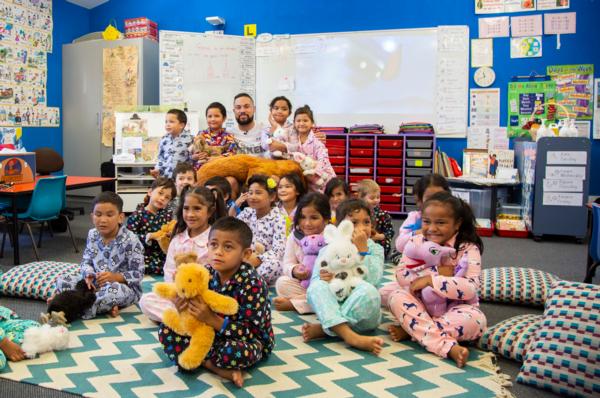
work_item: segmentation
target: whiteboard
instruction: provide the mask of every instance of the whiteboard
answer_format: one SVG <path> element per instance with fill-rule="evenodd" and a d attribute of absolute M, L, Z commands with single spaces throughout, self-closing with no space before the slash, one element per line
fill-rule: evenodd
<path fill-rule="evenodd" d="M 463 106 L 459 112 L 466 114 L 460 121 L 461 127 L 455 127 L 459 135 L 466 133 L 466 116 L 468 105 L 468 51 L 463 55 L 464 61 L 454 65 L 459 71 L 461 91 L 452 91 L 442 86 L 453 83 L 439 78 L 438 29 L 434 28 L 412 29 L 273 36 L 271 40 L 263 42 L 258 37 L 256 49 L 256 99 L 258 120 L 266 120 L 268 116 L 268 104 L 273 97 L 283 95 L 291 100 L 294 108 L 307 104 L 314 110 L 317 125 L 330 126 L 350 126 L 354 124 L 371 123 L 383 124 L 387 133 L 396 133 L 401 122 L 423 121 L 436 125 L 438 120 L 438 91 L 451 92 Z M 468 43 L 468 29 L 463 29 L 464 42 Z"/>
<path fill-rule="evenodd" d="M 228 110 L 233 108 L 233 97 L 240 92 L 247 92 L 254 97 L 255 91 L 255 39 L 239 36 L 219 35 L 191 32 L 183 32 L 160 30 L 160 104 L 165 105 L 185 103 L 189 111 L 199 111 L 203 116 L 206 107 L 213 102 L 221 102 Z M 228 112 L 229 119 L 233 118 L 232 112 Z"/>

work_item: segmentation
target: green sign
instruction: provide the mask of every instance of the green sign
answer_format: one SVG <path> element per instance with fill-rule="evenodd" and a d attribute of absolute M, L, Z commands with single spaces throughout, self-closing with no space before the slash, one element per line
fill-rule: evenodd
<path fill-rule="evenodd" d="M 530 119 L 536 107 L 542 104 L 552 103 L 555 99 L 556 85 L 555 81 L 539 81 L 537 82 L 510 82 L 508 88 L 508 111 L 507 130 L 509 137 L 513 137 L 530 136 L 530 131 L 523 128 Z M 546 119 L 552 119 L 556 118 L 556 109 L 554 105 L 549 106 L 545 106 L 537 110 L 535 114 L 537 118 Z"/>

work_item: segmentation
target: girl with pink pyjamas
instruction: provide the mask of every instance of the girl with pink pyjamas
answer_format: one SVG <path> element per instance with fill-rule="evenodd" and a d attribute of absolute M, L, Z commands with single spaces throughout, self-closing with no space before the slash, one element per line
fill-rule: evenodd
<path fill-rule="evenodd" d="M 397 287 L 386 300 L 390 310 L 401 325 L 390 327 L 390 333 L 393 340 L 397 341 L 411 337 L 429 351 L 443 358 L 450 357 L 461 367 L 467 363 L 469 351 L 457 342 L 475 340 L 481 336 L 486 327 L 486 318 L 477 305 L 465 303 L 476 297 L 480 281 L 482 241 L 476 233 L 475 220 L 469 205 L 445 191 L 434 194 L 423 206 L 422 223 L 422 234 L 410 238 L 417 244 L 429 240 L 441 245 L 453 247 L 456 251 L 455 255 L 443 258 L 438 268 L 439 274 L 433 273 L 417 277 L 407 269 L 402 259 L 396 270 Z M 437 294 L 448 299 L 447 312 L 438 317 L 430 316 L 420 298 L 420 291 L 429 285 Z M 463 277 L 454 276 L 454 268 L 465 253 L 468 260 L 468 268 Z"/>

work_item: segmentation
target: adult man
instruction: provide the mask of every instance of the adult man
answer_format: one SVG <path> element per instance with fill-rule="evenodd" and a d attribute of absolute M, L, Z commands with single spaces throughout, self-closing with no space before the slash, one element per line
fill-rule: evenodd
<path fill-rule="evenodd" d="M 251 96 L 246 93 L 240 93 L 234 97 L 234 113 L 237 125 L 233 127 L 231 132 L 234 136 L 238 144 L 238 153 L 247 154 L 263 157 L 269 157 L 269 153 L 268 148 L 263 148 L 261 141 L 261 135 L 264 128 L 263 123 L 258 123 L 254 120 L 255 110 L 255 105 Z"/>

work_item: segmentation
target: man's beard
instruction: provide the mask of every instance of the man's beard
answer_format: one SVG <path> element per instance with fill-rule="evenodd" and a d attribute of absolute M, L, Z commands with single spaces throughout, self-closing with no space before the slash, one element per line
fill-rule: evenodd
<path fill-rule="evenodd" d="M 251 116 L 247 115 L 246 114 L 247 118 L 246 120 L 240 120 L 239 116 L 238 118 L 237 116 L 236 119 L 237 123 L 241 126 L 245 126 L 251 124 L 254 120 L 254 115 Z M 242 116 L 241 114 L 240 116 Z"/>

